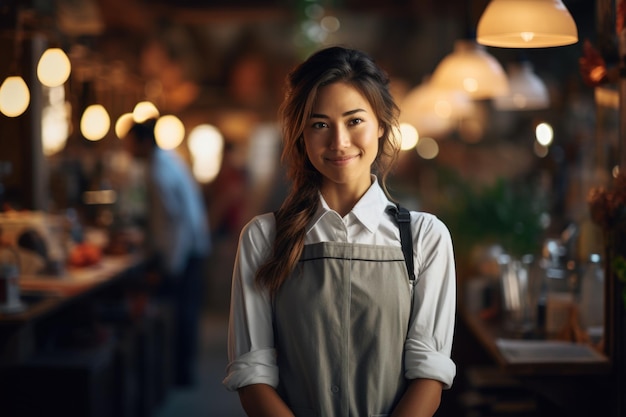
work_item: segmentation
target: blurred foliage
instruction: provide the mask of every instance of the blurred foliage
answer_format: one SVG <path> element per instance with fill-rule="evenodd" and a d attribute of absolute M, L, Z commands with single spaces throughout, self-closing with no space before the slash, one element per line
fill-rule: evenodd
<path fill-rule="evenodd" d="M 446 180 L 446 198 L 447 202 L 438 216 L 448 225 L 452 235 L 456 252 L 467 254 L 477 245 L 499 244 L 509 255 L 520 257 L 525 254 L 538 254 L 544 229 L 541 222 L 542 216 L 547 210 L 547 200 L 532 182 L 510 180 L 499 178 L 493 184 L 480 186 L 464 180 L 460 177 L 448 174 Z"/>

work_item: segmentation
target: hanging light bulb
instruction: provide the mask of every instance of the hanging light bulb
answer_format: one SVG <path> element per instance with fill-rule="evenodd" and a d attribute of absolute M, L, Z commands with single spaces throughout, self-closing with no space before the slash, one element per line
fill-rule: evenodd
<path fill-rule="evenodd" d="M 156 106 L 152 102 L 148 101 L 143 101 L 136 104 L 133 110 L 133 115 L 134 121 L 138 123 L 142 123 L 149 119 L 154 118 L 154 119 L 158 118 L 160 114 Z"/>
<path fill-rule="evenodd" d="M 470 40 L 460 39 L 455 42 L 453 52 L 445 57 L 439 64 L 434 71 L 431 78 L 431 84 L 437 88 L 459 90 L 466 92 L 472 99 L 488 99 L 506 94 L 509 89 L 507 77 L 502 67 L 494 57 L 486 52 L 485 48 Z"/>
<path fill-rule="evenodd" d="M 22 77 L 18 76 L 9 76 L 4 81 L 0 87 L 0 112 L 9 117 L 16 117 L 22 114 L 28 107 L 30 100 L 30 93 L 28 87 Z"/>
<path fill-rule="evenodd" d="M 165 115 L 158 119 L 155 125 L 155 138 L 158 146 L 163 149 L 174 149 L 182 143 L 185 133 L 185 129 L 182 121 L 173 115 Z"/>
<path fill-rule="evenodd" d="M 125 138 L 131 128 L 133 124 L 133 113 L 125 113 L 120 116 L 117 120 L 114 127 L 115 132 L 117 137 L 121 139 Z"/>
<path fill-rule="evenodd" d="M 578 36 L 576 23 L 561 0 L 492 0 L 487 6 L 478 23 L 477 30 L 477 42 L 484 45 L 511 48 L 536 48 L 560 46 L 573 44 L 578 41 Z"/>
<path fill-rule="evenodd" d="M 40 82 L 47 87 L 54 87 L 59 86 L 66 82 L 71 72 L 71 64 L 69 58 L 61 48 L 48 48 L 42 55 L 38 63 L 37 70 L 37 75 Z"/>
<path fill-rule="evenodd" d="M 415 148 L 415 147 L 419 141 L 419 134 L 416 128 L 412 125 L 408 123 L 400 123 L 399 128 L 400 145 L 400 149 L 403 151 L 409 150 Z"/>
<path fill-rule="evenodd" d="M 546 87 L 542 80 L 533 72 L 533 68 L 531 62 L 524 61 L 519 63 L 512 63 L 507 66 L 510 89 L 509 94 L 494 98 L 494 107 L 499 110 L 535 110 L 547 108 L 550 103 L 548 92 Z"/>
<path fill-rule="evenodd" d="M 108 133 L 110 126 L 110 118 L 105 108 L 102 105 L 96 104 L 86 108 L 81 119 L 80 126 L 81 132 L 86 139 L 93 141 L 97 141 L 103 138 Z"/>
<path fill-rule="evenodd" d="M 189 149 L 192 156 L 193 163 L 192 170 L 195 178 L 202 183 L 208 183 L 214 180 L 220 170 L 224 146 L 224 139 L 222 133 L 215 126 L 207 124 L 201 124 L 193 129 L 189 135 L 187 143 Z"/>

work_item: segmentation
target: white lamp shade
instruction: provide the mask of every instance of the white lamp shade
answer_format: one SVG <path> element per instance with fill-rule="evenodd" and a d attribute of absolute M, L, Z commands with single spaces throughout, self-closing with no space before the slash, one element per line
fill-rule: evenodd
<path fill-rule="evenodd" d="M 69 77 L 71 70 L 71 64 L 69 59 L 63 50 L 59 48 L 50 48 L 43 53 L 37 65 L 37 75 L 39 80 L 44 86 L 51 87 L 56 87 L 65 83 Z"/>
<path fill-rule="evenodd" d="M 445 57 L 438 65 L 433 73 L 431 80 L 432 85 L 438 88 L 464 91 L 473 99 L 488 99 L 507 94 L 509 89 L 507 77 L 501 65 L 492 55 L 488 54 L 483 46 L 469 40 L 456 40 L 453 52 Z"/>
<path fill-rule="evenodd" d="M 533 71 L 532 65 L 528 62 L 522 62 L 508 65 L 508 71 L 510 90 L 508 94 L 494 99 L 494 107 L 499 110 L 535 110 L 547 108 L 550 103 L 548 91 L 544 83 Z"/>
<path fill-rule="evenodd" d="M 16 117 L 22 114 L 28 107 L 30 100 L 30 93 L 28 87 L 23 79 L 19 76 L 10 76 L 5 79 L 0 87 L 0 112 L 9 117 Z"/>
<path fill-rule="evenodd" d="M 483 45 L 510 48 L 539 48 L 569 45 L 578 42 L 578 34 L 575 22 L 568 10 L 561 0 L 492 0 L 487 6 L 478 23 L 477 30 L 477 42 Z"/>
<path fill-rule="evenodd" d="M 439 136 L 445 134 L 454 129 L 456 122 L 461 118 L 470 114 L 473 104 L 468 94 L 463 91 L 437 88 L 427 81 L 410 90 L 401 102 L 400 122 L 408 123 L 415 127 L 421 136 Z"/>

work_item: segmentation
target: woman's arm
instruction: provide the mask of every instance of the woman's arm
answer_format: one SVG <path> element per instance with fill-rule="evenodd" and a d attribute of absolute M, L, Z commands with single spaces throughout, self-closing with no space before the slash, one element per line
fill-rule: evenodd
<path fill-rule="evenodd" d="M 438 381 L 430 379 L 414 379 L 412 381 L 392 414 L 392 417 L 432 417 L 440 405 L 442 389 L 442 383 Z"/>
<path fill-rule="evenodd" d="M 238 389 L 238 391 L 241 403 L 248 417 L 294 417 L 294 415 L 277 393 L 272 386 L 265 384 L 252 384 Z"/>

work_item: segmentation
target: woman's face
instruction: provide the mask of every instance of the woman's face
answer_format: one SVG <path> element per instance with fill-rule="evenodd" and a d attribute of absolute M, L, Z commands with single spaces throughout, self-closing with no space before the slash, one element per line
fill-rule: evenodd
<path fill-rule="evenodd" d="M 383 128 L 379 125 L 377 116 L 367 99 L 355 87 L 343 82 L 338 82 L 322 87 L 319 91 L 310 116 L 303 133 L 307 155 L 312 164 L 323 176 L 322 189 L 336 188 L 349 192 L 363 194 L 371 184 L 371 167 L 377 155 L 379 139 L 383 133 Z"/>

